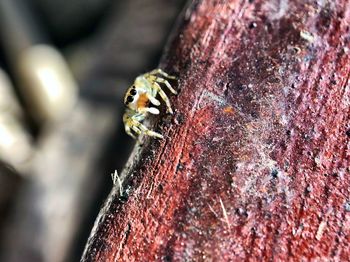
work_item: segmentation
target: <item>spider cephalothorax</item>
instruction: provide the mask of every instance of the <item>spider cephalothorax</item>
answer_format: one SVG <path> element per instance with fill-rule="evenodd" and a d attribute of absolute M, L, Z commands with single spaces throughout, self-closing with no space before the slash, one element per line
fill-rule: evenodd
<path fill-rule="evenodd" d="M 161 134 L 150 130 L 141 123 L 146 117 L 148 113 L 155 114 L 159 114 L 159 111 L 156 107 L 160 105 L 160 101 L 156 98 L 158 94 L 165 103 L 167 107 L 167 112 L 173 114 L 169 99 L 159 84 L 164 84 L 173 94 L 177 94 L 166 78 L 171 79 L 176 79 L 175 77 L 169 75 L 160 69 L 156 69 L 148 73 L 139 76 L 135 79 L 134 83 L 127 91 L 124 99 L 124 103 L 127 108 L 123 118 L 126 133 L 135 138 L 135 136 L 132 132 L 138 135 L 143 134 L 154 137 L 163 138 Z"/>

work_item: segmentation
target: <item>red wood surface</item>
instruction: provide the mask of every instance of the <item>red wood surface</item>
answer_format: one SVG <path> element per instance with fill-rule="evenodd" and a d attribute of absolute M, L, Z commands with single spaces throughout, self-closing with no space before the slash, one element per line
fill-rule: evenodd
<path fill-rule="evenodd" d="M 125 178 L 123 197 L 118 196 L 118 186 L 110 196 L 97 221 L 84 253 L 82 261 L 189 261 L 290 260 L 299 261 L 303 259 L 350 260 L 350 117 L 350 62 L 350 2 L 346 0 L 327 1 L 251 0 L 228 0 L 224 1 L 202 0 L 193 2 L 185 13 L 168 47 L 162 63 L 163 68 L 179 77 L 177 88 L 180 94 L 171 98 L 175 111 L 175 116 L 162 115 L 154 128 L 165 136 L 165 140 L 143 139 L 144 145 L 136 147 L 127 167 L 121 176 Z"/>

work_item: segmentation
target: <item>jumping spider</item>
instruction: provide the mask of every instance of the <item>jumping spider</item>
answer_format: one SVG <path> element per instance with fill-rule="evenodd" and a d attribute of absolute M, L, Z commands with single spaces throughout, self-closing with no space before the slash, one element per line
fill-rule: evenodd
<path fill-rule="evenodd" d="M 142 122 L 149 113 L 154 114 L 159 114 L 159 110 L 155 107 L 149 105 L 160 106 L 160 101 L 156 98 L 158 94 L 165 103 L 167 108 L 167 113 L 173 114 L 169 99 L 159 84 L 162 83 L 174 94 L 178 94 L 177 93 L 166 79 L 176 79 L 175 77 L 169 75 L 160 69 L 156 69 L 152 71 L 139 76 L 135 79 L 134 83 L 127 91 L 124 99 L 124 103 L 127 108 L 123 116 L 123 120 L 126 133 L 132 137 L 136 138 L 132 131 L 138 135 L 143 134 L 154 137 L 163 138 L 163 136 L 156 132 L 149 130 Z M 163 76 L 161 78 L 157 75 Z"/>

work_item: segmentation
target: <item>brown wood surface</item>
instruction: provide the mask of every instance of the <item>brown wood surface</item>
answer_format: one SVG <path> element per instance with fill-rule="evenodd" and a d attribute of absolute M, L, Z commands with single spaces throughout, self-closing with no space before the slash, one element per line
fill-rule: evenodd
<path fill-rule="evenodd" d="M 121 177 L 123 181 L 123 196 L 117 185 L 101 211 L 81 261 L 184 261 L 295 260 L 310 259 L 339 261 L 350 259 L 350 118 L 350 62 L 350 2 L 346 0 L 325 1 L 251 0 L 201 0 L 192 2 L 184 14 L 167 48 L 161 65 L 166 71 L 180 77 L 176 87 L 180 94 L 171 98 L 175 112 L 174 116 L 162 115 L 154 128 L 165 136 L 164 140 L 145 138 L 136 147 Z"/>

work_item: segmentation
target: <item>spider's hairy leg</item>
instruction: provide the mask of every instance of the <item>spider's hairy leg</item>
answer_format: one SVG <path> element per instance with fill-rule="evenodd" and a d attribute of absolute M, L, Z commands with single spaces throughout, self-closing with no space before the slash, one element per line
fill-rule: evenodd
<path fill-rule="evenodd" d="M 177 94 L 177 92 L 166 79 L 153 75 L 148 75 L 144 77 L 148 80 L 146 81 L 148 81 L 153 84 L 154 82 L 161 83 L 165 84 L 167 87 L 173 94 Z"/>
<path fill-rule="evenodd" d="M 128 112 L 124 114 L 123 119 L 126 133 L 135 139 L 136 139 L 135 135 L 130 131 L 132 131 L 136 133 L 138 135 L 144 134 L 150 136 L 159 138 L 163 138 L 164 137 L 160 134 L 156 132 L 150 130 L 145 126 L 141 123 L 139 119 L 140 115 L 136 115 L 132 116 L 130 112 Z"/>
<path fill-rule="evenodd" d="M 123 119 L 125 131 L 128 135 L 135 139 L 136 139 L 135 135 L 131 132 L 132 124 L 133 122 L 129 115 L 126 112 L 123 117 Z"/>
<path fill-rule="evenodd" d="M 164 83 L 173 94 L 177 94 L 177 91 L 172 87 L 168 81 L 168 80 L 165 79 L 160 77 L 158 77 L 154 80 L 159 83 Z"/>
<path fill-rule="evenodd" d="M 153 75 L 158 74 L 159 74 L 167 78 L 172 79 L 176 79 L 176 77 L 174 76 L 172 76 L 166 73 L 161 69 L 157 68 L 159 69 L 155 69 L 148 73 L 149 74 Z"/>
<path fill-rule="evenodd" d="M 142 134 L 142 133 L 139 127 L 135 125 L 134 125 L 131 127 L 132 129 L 138 136 Z"/>
<path fill-rule="evenodd" d="M 139 128 L 142 132 L 143 133 L 149 136 L 156 137 L 162 139 L 163 139 L 163 136 L 160 134 L 151 130 L 150 130 L 142 124 L 140 124 Z"/>
<path fill-rule="evenodd" d="M 160 85 L 156 82 L 153 82 L 152 86 L 154 87 L 152 88 L 155 88 L 163 100 L 166 104 L 167 108 L 167 111 L 171 114 L 173 114 L 173 111 L 171 107 L 170 101 L 168 97 L 165 92 L 161 89 Z"/>
<path fill-rule="evenodd" d="M 134 139 L 136 139 L 136 136 L 131 132 L 130 127 L 126 126 L 125 125 L 125 129 L 126 133 Z"/>
<path fill-rule="evenodd" d="M 134 132 L 138 135 L 144 134 L 149 136 L 154 137 L 161 138 L 162 140 L 163 136 L 162 135 L 156 132 L 150 130 L 145 126 L 138 121 L 133 119 L 132 120 L 133 122 L 131 127 Z"/>

